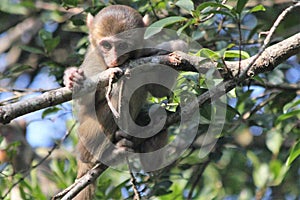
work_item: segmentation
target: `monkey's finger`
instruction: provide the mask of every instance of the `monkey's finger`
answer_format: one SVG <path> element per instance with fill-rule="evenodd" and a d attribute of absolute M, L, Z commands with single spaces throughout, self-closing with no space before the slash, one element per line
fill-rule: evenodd
<path fill-rule="evenodd" d="M 132 139 L 132 136 L 128 134 L 123 131 L 120 130 L 116 132 L 115 135 L 115 139 L 118 141 L 123 139 L 124 138 L 129 140 Z"/>
<path fill-rule="evenodd" d="M 71 74 L 73 72 L 78 70 L 78 68 L 76 67 L 71 67 L 67 68 L 64 72 L 64 74 Z"/>
<path fill-rule="evenodd" d="M 123 147 L 119 147 L 113 150 L 113 155 L 117 156 L 116 157 L 121 155 L 125 155 L 124 156 L 128 153 L 130 152 L 134 152 L 135 151 L 131 148 Z"/>
<path fill-rule="evenodd" d="M 131 141 L 127 139 L 124 138 L 122 139 L 116 143 L 117 148 L 124 147 L 122 148 L 134 149 L 134 143 Z"/>
<path fill-rule="evenodd" d="M 85 79 L 85 77 L 78 73 L 74 73 L 72 77 L 69 78 L 72 78 L 72 81 L 80 83 L 84 81 Z"/>

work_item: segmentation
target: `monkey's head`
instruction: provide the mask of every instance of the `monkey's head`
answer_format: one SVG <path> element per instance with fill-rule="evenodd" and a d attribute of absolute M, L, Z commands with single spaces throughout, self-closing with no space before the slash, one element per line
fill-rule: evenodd
<path fill-rule="evenodd" d="M 108 67 L 114 67 L 118 66 L 122 64 L 128 59 L 132 56 L 130 52 L 137 49 L 137 48 L 141 47 L 144 33 L 140 28 L 146 27 L 141 16 L 138 12 L 132 8 L 127 6 L 121 5 L 112 5 L 114 6 L 109 6 L 101 10 L 95 17 L 88 15 L 87 20 L 87 24 L 89 29 L 90 35 L 90 40 L 91 44 L 98 53 L 104 60 Z"/>

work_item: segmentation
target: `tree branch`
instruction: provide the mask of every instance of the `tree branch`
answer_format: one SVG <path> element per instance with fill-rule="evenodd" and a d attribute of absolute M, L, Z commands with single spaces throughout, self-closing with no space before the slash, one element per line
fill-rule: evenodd
<path fill-rule="evenodd" d="M 100 163 L 98 163 L 82 177 L 76 181 L 72 185 L 65 189 L 61 192 L 53 197 L 52 200 L 60 199 L 65 200 L 71 199 L 75 197 L 78 193 L 88 185 L 96 180 L 107 168 L 108 167 Z"/>
<path fill-rule="evenodd" d="M 45 108 L 63 103 L 72 99 L 72 91 L 65 87 L 44 93 L 40 96 L 9 104 L 0 107 L 0 123 L 8 123 L 14 118 Z M 256 60 L 247 73 L 247 75 L 242 81 L 260 73 L 271 71 L 279 64 L 288 59 L 290 56 L 295 55 L 300 52 L 300 32 L 284 40 L 265 49 L 261 56 Z M 197 71 L 200 73 L 204 73 L 210 69 L 215 67 L 217 64 L 207 60 L 205 58 L 193 56 L 182 52 L 175 52 L 168 55 L 153 56 L 137 59 L 123 65 L 122 68 L 133 68 L 142 64 L 149 63 L 167 65 L 177 70 L 188 71 Z M 230 73 L 235 76 L 238 74 L 239 66 L 239 61 L 227 61 L 226 64 L 229 71 L 225 73 L 223 69 L 219 69 L 225 77 Z M 219 91 L 210 91 L 210 94 L 203 94 L 198 98 L 200 106 L 212 96 L 218 97 Z M 99 81 L 98 86 L 103 87 L 108 86 L 109 76 L 103 72 L 104 73 L 99 74 Z M 228 80 L 223 83 L 226 93 L 236 86 L 236 80 Z M 241 74 L 246 70 L 248 65 L 256 56 L 251 56 L 253 57 L 241 61 Z"/>

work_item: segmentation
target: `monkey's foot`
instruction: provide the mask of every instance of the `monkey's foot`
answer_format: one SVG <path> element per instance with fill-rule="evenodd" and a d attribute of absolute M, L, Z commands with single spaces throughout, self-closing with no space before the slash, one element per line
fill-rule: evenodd
<path fill-rule="evenodd" d="M 117 148 L 114 151 L 114 153 L 121 154 L 123 154 L 127 152 L 134 152 L 134 149 L 135 145 L 133 141 L 132 140 L 133 137 L 124 132 L 120 130 L 115 133 L 116 145 Z"/>

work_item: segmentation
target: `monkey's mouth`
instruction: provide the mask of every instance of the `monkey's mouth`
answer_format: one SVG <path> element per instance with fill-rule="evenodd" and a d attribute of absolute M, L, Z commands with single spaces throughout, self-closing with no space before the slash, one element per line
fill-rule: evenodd
<path fill-rule="evenodd" d="M 128 58 L 128 55 L 123 55 L 119 57 L 115 60 L 112 60 L 108 65 L 109 68 L 111 68 L 119 66 L 125 63 L 125 62 Z"/>

